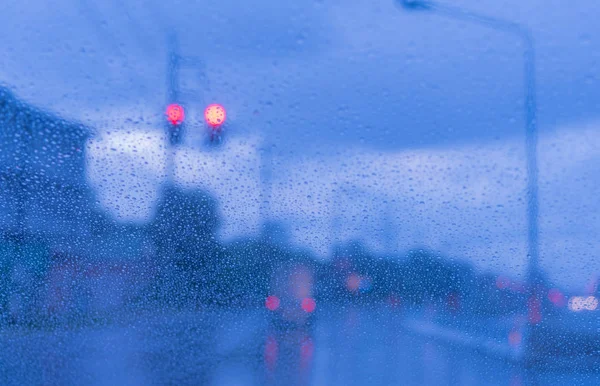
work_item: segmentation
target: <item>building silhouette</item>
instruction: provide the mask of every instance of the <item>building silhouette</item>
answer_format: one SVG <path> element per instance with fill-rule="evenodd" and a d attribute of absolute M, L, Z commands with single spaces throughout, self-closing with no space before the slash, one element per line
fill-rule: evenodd
<path fill-rule="evenodd" d="M 65 119 L 35 107 L 21 100 L 5 87 L 0 88 L 0 193 L 0 315 L 11 314 L 29 318 L 49 303 L 48 298 L 53 291 L 48 289 L 48 281 L 57 276 L 57 269 L 71 273 L 72 280 L 78 278 L 72 274 L 81 274 L 83 261 L 93 256 L 94 245 L 91 241 L 94 220 L 99 215 L 94 208 L 93 193 L 86 182 L 85 161 L 85 143 L 92 132 L 88 127 Z"/>
<path fill-rule="evenodd" d="M 7 88 L 0 88 L 0 141 L 2 145 L 0 152 L 0 234 L 5 237 L 21 239 L 35 236 L 45 239 L 51 249 L 63 252 L 82 250 L 86 248 L 83 242 L 78 243 L 81 236 L 89 226 L 91 192 L 86 183 L 84 150 L 86 141 L 91 131 L 83 125 L 69 121 L 34 107 L 18 99 Z"/>

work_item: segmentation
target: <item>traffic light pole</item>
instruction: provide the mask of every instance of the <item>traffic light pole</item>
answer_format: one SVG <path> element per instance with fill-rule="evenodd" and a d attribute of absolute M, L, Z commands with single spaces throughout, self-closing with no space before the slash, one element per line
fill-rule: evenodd
<path fill-rule="evenodd" d="M 173 34 L 168 40 L 168 48 L 169 46 L 167 69 L 167 105 L 180 102 L 179 97 L 179 66 L 178 43 L 176 38 Z M 182 137 L 183 122 L 178 124 L 167 119 L 164 124 L 168 142 L 166 150 L 166 165 L 167 183 L 171 184 L 174 179 L 174 146 L 178 145 Z"/>
<path fill-rule="evenodd" d="M 177 53 L 177 46 L 175 41 L 171 41 L 170 48 L 171 46 L 171 52 L 169 52 L 168 71 L 168 97 L 168 104 L 180 104 L 179 77 L 179 69 L 180 61 L 179 56 Z M 184 122 L 175 123 L 167 121 L 167 133 L 169 137 L 169 141 L 170 145 L 177 145 L 181 143 L 183 131 Z"/>
<path fill-rule="evenodd" d="M 174 175 L 174 166 L 173 153 L 175 148 L 182 144 L 187 124 L 184 118 L 184 100 L 190 99 L 191 94 L 195 97 L 203 95 L 201 90 L 194 90 L 191 93 L 181 89 L 180 84 L 181 75 L 180 72 L 183 67 L 190 67 L 194 69 L 199 73 L 200 82 L 203 87 L 207 87 L 207 84 L 202 61 L 196 58 L 180 55 L 179 44 L 176 35 L 173 34 L 169 36 L 167 43 L 168 44 L 167 83 L 167 106 L 178 109 L 179 117 L 169 117 L 165 121 L 165 129 L 168 141 L 167 156 L 167 179 L 172 182 Z"/>

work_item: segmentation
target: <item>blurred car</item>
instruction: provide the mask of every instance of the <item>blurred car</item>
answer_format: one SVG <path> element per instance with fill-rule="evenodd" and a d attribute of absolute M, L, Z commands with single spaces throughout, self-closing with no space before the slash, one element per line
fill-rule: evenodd
<path fill-rule="evenodd" d="M 270 293 L 265 302 L 265 306 L 271 314 L 274 325 L 284 327 L 305 326 L 310 325 L 314 317 L 314 313 L 316 309 L 316 302 L 314 298 L 314 275 L 312 269 L 306 265 L 294 263 L 290 263 L 282 265 L 275 270 L 270 283 Z"/>
<path fill-rule="evenodd" d="M 559 301 L 553 301 L 556 296 L 550 296 L 555 308 L 546 310 L 536 323 L 531 326 L 529 356 L 534 363 L 542 365 L 549 364 L 553 367 L 574 368 L 581 368 L 585 367 L 596 368 L 600 365 L 600 341 L 597 336 L 600 331 L 600 313 L 598 309 L 598 299 L 594 296 L 589 295 L 585 296 L 571 296 L 566 302 L 566 297 L 561 297 Z M 551 290 L 549 295 L 554 295 L 555 290 Z"/>

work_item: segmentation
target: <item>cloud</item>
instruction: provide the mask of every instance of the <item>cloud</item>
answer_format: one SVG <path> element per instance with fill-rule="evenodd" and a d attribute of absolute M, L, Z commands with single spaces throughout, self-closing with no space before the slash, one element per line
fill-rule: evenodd
<path fill-rule="evenodd" d="M 164 180 L 166 173 L 166 153 L 164 143 L 164 139 L 157 131 L 137 131 L 109 131 L 103 132 L 88 141 L 86 150 L 87 164 L 87 176 L 92 186 L 96 191 L 97 198 L 101 205 L 106 208 L 119 219 L 139 222 L 148 221 L 154 203 L 158 198 L 159 183 Z"/>
<path fill-rule="evenodd" d="M 524 142 L 521 138 L 448 147 L 436 147 L 384 152 L 357 147 L 318 154 L 309 153 L 293 157 L 275 151 L 266 159 L 261 137 L 232 137 L 219 148 L 183 147 L 174 154 L 174 179 L 187 188 L 201 188 L 216 196 L 224 217 L 222 238 L 257 234 L 263 215 L 289 224 L 293 243 L 310 247 L 325 256 L 332 240 L 361 239 L 378 251 L 403 250 L 420 244 L 459 258 L 465 258 L 482 268 L 522 276 L 526 267 L 526 179 Z M 600 193 L 600 180 L 595 166 L 600 162 L 600 138 L 595 123 L 565 128 L 541 135 L 539 147 L 540 195 L 541 263 L 562 283 L 572 283 L 589 274 L 588 269 L 599 271 L 600 265 L 594 255 L 599 246 L 593 241 L 600 230 L 597 198 Z M 151 213 L 160 183 L 164 182 L 164 137 L 146 132 L 130 132 L 107 135 L 91 140 L 88 153 L 90 169 L 89 177 L 98 190 L 101 202 L 122 218 L 145 219 Z M 271 178 L 261 181 L 261 174 L 268 166 Z"/>

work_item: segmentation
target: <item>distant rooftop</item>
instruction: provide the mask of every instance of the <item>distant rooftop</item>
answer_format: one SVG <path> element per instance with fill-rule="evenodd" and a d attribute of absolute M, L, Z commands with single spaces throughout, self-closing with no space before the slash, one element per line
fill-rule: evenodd
<path fill-rule="evenodd" d="M 91 130 L 82 124 L 60 117 L 56 114 L 45 111 L 17 98 L 7 87 L 0 86 L 0 131 L 4 132 L 9 128 L 14 128 L 15 124 L 23 127 L 36 128 L 43 126 L 45 135 L 56 136 L 58 135 L 65 136 L 77 141 L 83 141 L 90 135 Z"/>

